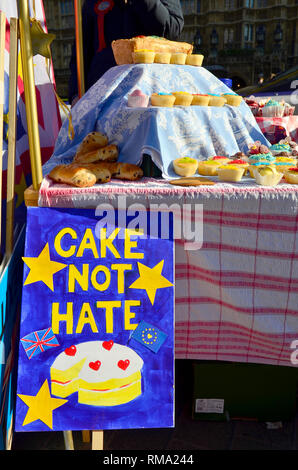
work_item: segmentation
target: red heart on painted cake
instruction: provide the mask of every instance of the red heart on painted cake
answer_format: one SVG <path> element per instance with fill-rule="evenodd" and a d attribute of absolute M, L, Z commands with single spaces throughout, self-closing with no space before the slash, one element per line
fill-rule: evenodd
<path fill-rule="evenodd" d="M 99 361 L 91 362 L 89 363 L 89 367 L 94 370 L 96 371 L 99 370 L 100 366 L 101 366 L 101 362 L 98 360 Z"/>
<path fill-rule="evenodd" d="M 122 370 L 126 370 L 130 363 L 130 362 L 127 358 L 125 361 L 121 360 L 118 363 L 118 367 L 122 369 Z"/>
<path fill-rule="evenodd" d="M 64 351 L 66 355 L 70 356 L 74 356 L 76 353 L 76 347 L 74 345 L 70 346 L 71 347 L 65 349 L 65 351 Z"/>
<path fill-rule="evenodd" d="M 104 341 L 102 344 L 103 348 L 105 348 L 107 350 L 111 350 L 112 347 L 114 343 L 114 341 L 112 340 L 108 341 Z"/>

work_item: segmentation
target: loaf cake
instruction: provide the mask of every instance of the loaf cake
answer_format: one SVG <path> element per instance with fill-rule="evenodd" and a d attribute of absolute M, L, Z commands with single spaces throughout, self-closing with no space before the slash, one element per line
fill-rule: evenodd
<path fill-rule="evenodd" d="M 133 62 L 133 53 L 137 50 L 148 50 L 158 52 L 178 53 L 191 54 L 193 49 L 193 45 L 183 42 L 171 41 L 161 37 L 151 36 L 140 36 L 129 39 L 121 39 L 113 41 L 111 45 L 116 63 L 117 65 L 132 64 Z"/>

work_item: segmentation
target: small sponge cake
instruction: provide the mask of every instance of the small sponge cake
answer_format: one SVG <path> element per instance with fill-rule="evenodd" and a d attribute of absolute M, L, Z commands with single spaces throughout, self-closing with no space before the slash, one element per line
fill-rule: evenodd
<path fill-rule="evenodd" d="M 181 157 L 183 158 L 178 158 L 173 161 L 173 165 L 175 173 L 181 176 L 185 176 L 186 177 L 194 175 L 196 173 L 198 166 L 198 161 L 192 158 L 188 157 Z"/>

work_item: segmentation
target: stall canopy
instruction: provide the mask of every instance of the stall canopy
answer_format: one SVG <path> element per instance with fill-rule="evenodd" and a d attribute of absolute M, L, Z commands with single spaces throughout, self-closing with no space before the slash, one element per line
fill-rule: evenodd
<path fill-rule="evenodd" d="M 277 94 L 290 95 L 297 87 L 298 81 L 295 87 L 295 79 L 297 82 L 298 74 L 298 67 L 297 65 L 292 68 L 275 76 L 272 80 L 265 81 L 262 85 L 254 85 L 243 88 L 236 92 L 242 96 L 257 95 L 272 95 Z"/>

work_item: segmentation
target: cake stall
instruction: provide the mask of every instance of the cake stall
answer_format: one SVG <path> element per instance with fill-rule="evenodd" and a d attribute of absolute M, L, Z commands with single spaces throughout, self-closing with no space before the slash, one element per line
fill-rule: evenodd
<path fill-rule="evenodd" d="M 273 145 L 264 137 L 247 102 L 202 67 L 203 56 L 194 53 L 190 44 L 143 36 L 114 42 L 112 46 L 117 66 L 111 69 L 79 99 L 71 114 L 72 134 L 67 119 L 61 128 L 53 154 L 42 168 L 38 153 L 32 159 L 33 187 L 25 192 L 28 216 L 24 263 L 23 302 L 21 315 L 16 419 L 17 431 L 48 430 L 91 430 L 99 448 L 103 447 L 103 430 L 130 427 L 174 427 L 173 404 L 174 359 L 274 366 L 295 373 L 297 329 L 297 203 L 298 193 L 297 142 L 288 137 Z M 149 177 L 141 168 L 144 155 L 149 156 L 161 173 L 159 178 Z M 164 404 L 163 413 L 156 415 L 145 406 L 157 394 Z M 32 360 L 40 374 L 25 386 L 22 379 L 31 367 Z M 41 403 L 48 402 L 49 414 L 41 414 Z M 93 310 L 104 307 L 105 316 L 97 317 Z M 38 135 L 34 134 L 32 145 L 36 149 Z M 157 228 L 153 237 L 145 235 Z M 91 286 L 99 296 L 95 298 Z"/>

